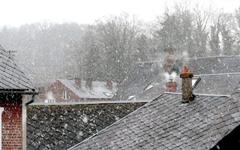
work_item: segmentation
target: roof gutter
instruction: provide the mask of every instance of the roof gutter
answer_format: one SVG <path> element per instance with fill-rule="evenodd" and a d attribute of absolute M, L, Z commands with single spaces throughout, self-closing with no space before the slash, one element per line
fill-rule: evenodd
<path fill-rule="evenodd" d="M 34 102 L 35 95 L 36 95 L 39 93 L 34 90 L 36 89 L 31 89 L 31 91 L 19 90 L 11 90 L 1 89 L 0 92 L 0 94 L 10 94 L 8 93 L 15 94 L 19 94 L 28 95 L 32 95 L 32 96 L 31 100 L 25 103 L 26 106 Z"/>
<path fill-rule="evenodd" d="M 31 95 L 36 95 L 39 93 L 34 90 L 36 89 L 32 89 L 32 91 L 18 90 L 4 90 L 0 89 L 0 94 L 5 94 L 9 93 L 16 94 Z"/>
<path fill-rule="evenodd" d="M 31 100 L 25 103 L 25 106 L 27 106 L 32 103 L 33 103 L 35 99 L 35 95 L 36 95 L 39 93 L 34 90 L 36 89 L 32 89 L 32 91 L 26 91 L 21 94 L 29 95 L 33 95 L 32 96 Z"/>

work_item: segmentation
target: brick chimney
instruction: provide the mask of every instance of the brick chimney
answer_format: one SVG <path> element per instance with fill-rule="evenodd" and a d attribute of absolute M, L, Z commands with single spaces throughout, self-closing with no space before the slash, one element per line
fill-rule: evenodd
<path fill-rule="evenodd" d="M 38 90 L 39 92 L 38 99 L 46 99 L 46 95 L 45 97 L 46 92 L 46 88 L 44 87 L 39 87 Z"/>
<path fill-rule="evenodd" d="M 113 82 L 111 80 L 107 80 L 106 83 L 107 88 L 111 90 L 113 89 Z"/>
<path fill-rule="evenodd" d="M 192 74 L 187 66 L 184 66 L 184 67 L 180 75 L 180 78 L 182 78 L 182 101 L 183 103 L 187 103 L 193 100 L 194 98 L 192 84 L 193 72 Z"/>
<path fill-rule="evenodd" d="M 170 80 L 166 83 L 166 91 L 169 92 L 176 92 L 177 90 L 177 85 L 176 81 L 173 81 L 172 79 Z"/>
<path fill-rule="evenodd" d="M 165 72 L 168 72 L 169 74 L 174 70 L 174 66 L 176 63 L 176 58 L 175 53 L 174 55 L 175 49 L 173 48 L 167 48 L 163 50 L 167 53 L 165 58 L 164 61 L 163 67 Z"/>
<path fill-rule="evenodd" d="M 88 78 L 86 81 L 86 85 L 85 86 L 90 89 L 92 89 L 92 83 L 93 79 L 92 78 Z"/>
<path fill-rule="evenodd" d="M 79 87 L 77 88 L 81 88 L 81 79 L 79 78 L 75 78 L 75 84 Z"/>

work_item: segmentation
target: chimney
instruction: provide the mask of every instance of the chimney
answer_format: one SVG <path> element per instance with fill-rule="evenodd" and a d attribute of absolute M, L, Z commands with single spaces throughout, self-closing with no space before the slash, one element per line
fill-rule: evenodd
<path fill-rule="evenodd" d="M 169 73 L 169 74 L 175 70 L 175 67 L 174 69 L 176 62 L 176 57 L 174 53 L 175 49 L 174 48 L 170 48 L 170 47 L 163 50 L 167 53 L 167 54 L 164 60 L 164 64 L 163 65 L 164 71 Z"/>
<path fill-rule="evenodd" d="M 79 87 L 77 88 L 81 88 L 81 79 L 79 78 L 75 78 L 75 84 Z"/>
<path fill-rule="evenodd" d="M 187 66 L 184 66 L 184 67 L 180 75 L 180 78 L 182 78 L 182 98 L 183 102 L 182 100 L 183 103 L 187 103 L 193 100 L 194 98 L 192 84 L 193 72 L 192 74 Z"/>
<path fill-rule="evenodd" d="M 90 89 L 92 89 L 92 83 L 93 79 L 92 78 L 88 78 L 86 81 L 86 87 Z"/>
<path fill-rule="evenodd" d="M 45 95 L 47 91 L 45 87 L 39 87 L 38 90 L 39 93 L 38 96 L 39 99 L 46 99 L 46 96 Z"/>
<path fill-rule="evenodd" d="M 176 92 L 177 90 L 177 84 L 175 80 L 174 82 L 171 78 L 166 84 L 166 91 L 169 92 Z"/>
<path fill-rule="evenodd" d="M 170 75 L 167 71 L 165 74 L 165 76 L 167 80 L 166 85 L 165 83 L 166 87 L 166 91 L 169 92 L 176 92 L 177 91 L 177 87 L 176 76 L 177 76 L 176 72 L 172 72 Z"/>
<path fill-rule="evenodd" d="M 110 90 L 112 90 L 113 86 L 113 82 L 111 80 L 107 80 L 106 83 L 107 88 Z"/>

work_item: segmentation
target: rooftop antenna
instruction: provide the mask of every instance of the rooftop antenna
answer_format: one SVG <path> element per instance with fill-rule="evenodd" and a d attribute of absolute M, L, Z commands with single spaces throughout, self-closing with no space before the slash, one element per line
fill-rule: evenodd
<path fill-rule="evenodd" d="M 9 55 L 9 58 L 14 59 L 15 56 L 17 52 L 16 50 L 10 50 L 8 51 Z"/>

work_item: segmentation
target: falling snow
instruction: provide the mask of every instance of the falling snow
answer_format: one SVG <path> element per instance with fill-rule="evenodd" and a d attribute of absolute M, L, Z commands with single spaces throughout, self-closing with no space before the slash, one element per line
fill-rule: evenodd
<path fill-rule="evenodd" d="M 200 5 L 200 1 L 195 1 L 194 5 L 180 2 L 175 5 L 164 6 L 169 9 L 162 10 L 155 18 L 148 22 L 134 16 L 129 12 L 102 17 L 89 24 L 79 24 L 68 19 L 69 14 L 63 15 L 65 21 L 60 22 L 41 20 L 37 23 L 25 22 L 25 25 L 15 26 L 3 21 L 0 29 L 1 81 L 0 88 L 13 93 L 1 94 L 6 100 L 13 99 L 17 95 L 22 98 L 23 104 L 34 99 L 34 105 L 22 104 L 23 110 L 13 105 L 11 109 L 15 111 L 20 110 L 24 113 L 25 105 L 27 108 L 27 143 L 30 149 L 66 149 L 82 141 L 122 118 L 146 103 L 155 99 L 169 89 L 168 85 L 176 85 L 175 92 L 182 93 L 182 81 L 179 77 L 183 67 L 187 66 L 194 75 L 192 82 L 194 86 L 194 95 L 224 95 L 232 98 L 234 103 L 238 102 L 239 95 L 240 67 L 240 3 L 233 8 L 229 12 L 223 11 L 229 9 L 226 4 L 225 8 L 218 11 L 217 7 L 222 2 L 216 2 L 213 9 L 207 9 Z M 210 126 L 213 121 L 211 117 L 205 118 L 196 112 L 195 117 L 201 119 L 202 123 Z M 8 109 L 3 113 L 8 116 L 3 119 L 11 120 L 15 117 L 22 118 L 24 123 L 25 118 L 19 114 L 6 113 Z M 240 113 L 235 113 L 230 115 L 236 122 L 240 120 Z M 32 9 L 30 13 L 38 20 L 39 15 L 34 15 L 36 10 Z M 7 14 L 5 18 L 12 18 L 12 20 L 22 20 Z M 83 15 L 87 16 L 96 9 L 86 8 L 91 11 Z M 8 9 L 16 15 L 22 12 L 17 12 L 13 9 Z M 100 8 L 104 2 L 94 4 Z M 4 129 L 8 126 L 3 123 L 3 131 L 7 133 Z M 3 135 L 3 141 L 10 137 Z M 186 104 L 178 104 L 182 107 L 189 106 Z M 175 133 L 174 136 L 179 137 L 181 133 Z M 136 143 L 144 143 L 136 138 Z M 192 127 L 192 124 L 186 124 L 187 127 Z M 20 92 L 31 94 L 26 96 Z M 39 94 L 31 97 L 34 92 Z M 116 144 L 111 140 L 110 145 Z M 55 12 L 54 7 L 50 11 Z M 146 9 L 142 9 L 145 15 Z M 218 137 L 212 137 L 215 141 Z M 153 141 L 150 145 L 155 146 Z M 225 117 L 220 113 L 220 117 Z"/>

